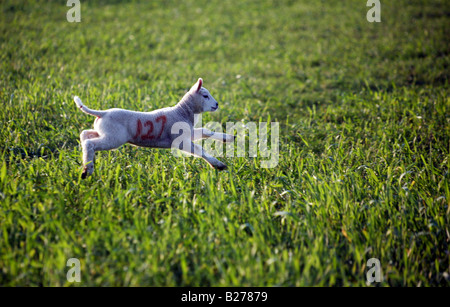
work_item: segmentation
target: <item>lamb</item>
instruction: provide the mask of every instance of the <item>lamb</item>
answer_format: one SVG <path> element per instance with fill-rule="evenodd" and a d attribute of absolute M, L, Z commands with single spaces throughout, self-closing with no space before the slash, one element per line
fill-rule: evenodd
<path fill-rule="evenodd" d="M 234 142 L 234 135 L 213 132 L 204 128 L 194 128 L 199 114 L 203 112 L 215 112 L 218 108 L 218 103 L 211 95 L 208 90 L 202 87 L 204 81 L 200 78 L 184 96 L 177 105 L 149 112 L 139 112 L 115 108 L 103 111 L 90 109 L 84 105 L 78 96 L 74 96 L 74 101 L 82 111 L 96 117 L 93 130 L 85 130 L 81 132 L 80 139 L 83 152 L 83 163 L 84 167 L 82 175 L 83 179 L 94 172 L 94 160 L 95 152 L 115 149 L 126 143 L 142 147 L 171 148 L 175 139 L 180 137 L 172 132 L 178 127 L 188 128 L 190 132 L 181 134 L 189 136 L 178 142 L 177 148 L 194 156 L 203 158 L 210 166 L 222 171 L 228 167 L 223 163 L 204 151 L 200 145 L 193 143 L 196 139 L 209 138 L 226 142 Z"/>

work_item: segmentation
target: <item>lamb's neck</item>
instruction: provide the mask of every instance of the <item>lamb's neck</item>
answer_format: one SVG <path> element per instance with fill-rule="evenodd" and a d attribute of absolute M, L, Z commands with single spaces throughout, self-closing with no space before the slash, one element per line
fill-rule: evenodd
<path fill-rule="evenodd" d="M 176 108 L 180 115 L 187 119 L 193 124 L 194 122 L 194 115 L 195 115 L 194 111 L 192 107 L 192 98 L 193 98 L 188 92 L 180 101 L 176 106 Z"/>

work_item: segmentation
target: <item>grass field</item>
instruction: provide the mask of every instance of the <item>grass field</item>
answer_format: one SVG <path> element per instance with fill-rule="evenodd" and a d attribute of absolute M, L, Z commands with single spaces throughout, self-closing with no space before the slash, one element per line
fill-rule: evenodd
<path fill-rule="evenodd" d="M 66 1 L 5 1 L 0 2 L 0 99 L 2 106 L 0 113 L 0 286 L 11 286 L 366 286 L 367 259 L 380 259 L 383 278 L 382 286 L 449 286 L 450 200 L 449 168 L 450 127 L 449 73 L 450 51 L 450 9 L 446 1 L 382 1 L 381 23 L 368 23 L 366 1 L 219 1 L 81 1 L 81 23 L 68 23 Z M 218 112 L 205 114 L 203 122 L 260 122 L 280 122 L 280 154 L 277 168 L 260 168 L 261 157 L 219 158 L 230 167 L 226 172 L 214 171 L 202 160 L 189 157 L 175 158 L 170 151 L 124 146 L 115 151 L 97 153 L 95 174 L 83 181 L 79 132 L 92 127 L 94 118 L 79 111 L 72 100 L 76 94 L 92 109 L 123 108 L 146 111 L 175 104 L 199 76 L 221 106 Z M 81 263 L 81 283 L 69 283 L 66 278 L 68 258 L 78 258 Z"/>

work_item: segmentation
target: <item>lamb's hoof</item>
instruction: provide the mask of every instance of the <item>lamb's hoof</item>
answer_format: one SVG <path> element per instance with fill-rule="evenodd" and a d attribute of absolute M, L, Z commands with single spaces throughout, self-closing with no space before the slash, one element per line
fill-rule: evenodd
<path fill-rule="evenodd" d="M 87 177 L 93 173 L 93 169 L 91 169 L 87 166 L 85 166 L 83 170 L 83 172 L 81 176 L 82 179 L 86 179 Z"/>
<path fill-rule="evenodd" d="M 221 163 L 215 167 L 216 169 L 221 170 L 226 170 L 227 169 L 227 165 L 226 165 L 222 163 Z"/>

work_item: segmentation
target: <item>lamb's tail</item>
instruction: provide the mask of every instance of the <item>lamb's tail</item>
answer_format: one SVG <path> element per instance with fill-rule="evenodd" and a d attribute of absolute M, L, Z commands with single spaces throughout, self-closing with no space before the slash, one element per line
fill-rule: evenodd
<path fill-rule="evenodd" d="M 82 103 L 81 99 L 77 96 L 76 97 L 75 95 L 74 100 L 77 105 L 83 112 L 91 115 L 96 116 L 100 118 L 108 112 L 105 111 L 91 110 Z"/>

